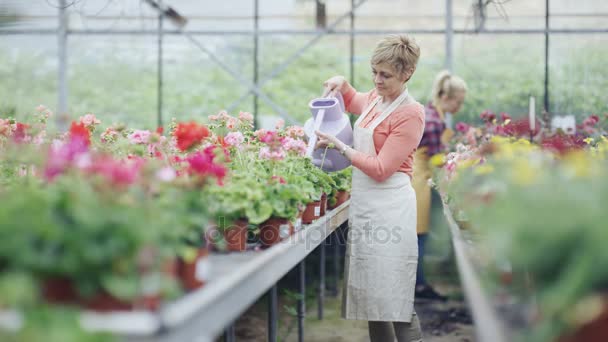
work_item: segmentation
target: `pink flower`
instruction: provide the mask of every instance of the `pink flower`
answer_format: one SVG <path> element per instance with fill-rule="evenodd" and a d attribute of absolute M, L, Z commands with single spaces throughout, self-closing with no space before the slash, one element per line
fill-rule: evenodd
<path fill-rule="evenodd" d="M 286 128 L 286 131 L 287 135 L 293 138 L 295 138 L 304 137 L 305 133 L 303 127 L 299 126 L 290 126 Z"/>
<path fill-rule="evenodd" d="M 260 141 L 266 143 L 266 144 L 270 144 L 276 141 L 278 137 L 277 133 L 274 131 L 266 131 L 264 135 L 260 138 Z"/>
<path fill-rule="evenodd" d="M 190 172 L 202 176 L 214 176 L 219 181 L 217 182 L 221 184 L 222 179 L 224 178 L 228 170 L 222 165 L 214 162 L 215 154 L 215 146 L 208 146 L 203 152 L 199 151 L 189 156 L 187 160 L 189 167 Z"/>
<path fill-rule="evenodd" d="M 135 183 L 138 178 L 140 169 L 146 161 L 141 158 L 132 158 L 127 161 L 116 160 L 109 156 L 102 156 L 95 159 L 89 169 L 90 172 L 101 175 L 113 184 L 119 186 L 127 186 Z"/>
<path fill-rule="evenodd" d="M 278 181 L 279 184 L 287 184 L 287 183 L 283 177 L 279 176 L 275 176 L 277 175 L 271 177 L 271 181 Z"/>
<path fill-rule="evenodd" d="M 147 144 L 149 141 L 149 137 L 150 139 L 151 132 L 147 130 L 135 130 L 133 133 L 128 136 L 129 141 L 133 144 Z"/>
<path fill-rule="evenodd" d="M 463 122 L 458 122 L 455 127 L 458 132 L 465 133 L 469 130 L 470 126 Z"/>
<path fill-rule="evenodd" d="M 282 143 L 285 150 L 294 152 L 299 156 L 304 156 L 306 153 L 307 148 L 307 144 L 303 141 L 302 140 L 294 139 L 290 137 L 286 137 L 283 141 Z"/>
<path fill-rule="evenodd" d="M 79 121 L 80 123 L 85 125 L 87 128 L 91 128 L 101 123 L 101 121 L 96 118 L 94 114 L 89 113 L 82 117 L 80 117 Z"/>
<path fill-rule="evenodd" d="M 508 120 L 511 120 L 512 119 L 510 115 L 508 113 L 502 112 L 500 113 L 501 119 L 504 122 Z"/>
<path fill-rule="evenodd" d="M 285 158 L 285 151 L 282 149 L 271 150 L 270 148 L 265 146 L 261 148 L 259 153 L 259 157 L 263 159 L 274 160 L 276 161 L 281 160 Z"/>
<path fill-rule="evenodd" d="M 231 130 L 237 127 L 238 123 L 238 121 L 237 119 L 232 117 L 228 117 L 226 123 L 226 127 Z"/>
<path fill-rule="evenodd" d="M 225 110 L 223 110 L 218 113 L 218 115 L 219 119 L 224 120 L 226 120 L 231 117 L 230 116 Z"/>
<path fill-rule="evenodd" d="M 225 143 L 233 147 L 240 147 L 240 146 L 244 141 L 244 137 L 242 133 L 240 132 L 229 132 L 224 139 Z"/>
<path fill-rule="evenodd" d="M 218 121 L 219 119 L 220 118 L 216 115 L 212 115 L 208 116 L 208 119 L 211 121 Z"/>
<path fill-rule="evenodd" d="M 254 120 L 254 118 L 252 114 L 248 112 L 242 112 L 242 110 L 239 114 L 238 118 L 242 121 L 249 123 L 252 123 Z"/>
<path fill-rule="evenodd" d="M 285 121 L 282 119 L 278 119 L 275 125 L 275 127 L 277 130 L 281 130 L 284 126 L 285 125 Z"/>
<path fill-rule="evenodd" d="M 50 181 L 63 172 L 74 163 L 77 157 L 88 152 L 88 146 L 85 140 L 77 136 L 72 136 L 69 141 L 65 142 L 54 140 L 49 150 L 45 167 L 44 177 Z"/>
<path fill-rule="evenodd" d="M 175 170 L 171 167 L 168 166 L 158 170 L 156 173 L 156 177 L 159 181 L 164 182 L 170 182 L 175 179 L 177 175 Z"/>
<path fill-rule="evenodd" d="M 30 126 L 29 125 L 17 122 L 15 125 L 15 129 L 13 131 L 13 141 L 19 143 L 25 143 L 31 141 L 31 136 L 27 135 L 27 130 Z"/>
<path fill-rule="evenodd" d="M 36 109 L 37 112 L 43 112 L 47 110 L 47 108 L 43 105 L 41 104 L 37 106 Z"/>
<path fill-rule="evenodd" d="M 116 140 L 119 134 L 118 132 L 111 127 L 110 127 L 106 129 L 106 131 L 101 134 L 101 141 L 104 142 L 112 142 Z"/>
<path fill-rule="evenodd" d="M 258 139 L 258 140 L 262 141 L 262 138 L 266 135 L 267 131 L 266 130 L 262 128 L 263 129 L 256 130 L 254 133 L 254 134 Z"/>
<path fill-rule="evenodd" d="M 43 144 L 46 136 L 46 132 L 47 131 L 43 130 L 39 132 L 39 134 L 34 137 L 32 143 L 33 141 L 33 144 L 40 146 L 39 145 Z"/>

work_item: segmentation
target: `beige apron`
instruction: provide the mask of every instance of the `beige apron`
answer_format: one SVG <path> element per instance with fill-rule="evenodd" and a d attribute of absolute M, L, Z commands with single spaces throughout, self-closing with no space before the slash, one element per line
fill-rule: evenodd
<path fill-rule="evenodd" d="M 353 167 L 352 194 L 350 205 L 349 230 L 345 267 L 345 286 L 343 297 L 342 313 L 344 318 L 373 321 L 393 321 L 408 322 L 412 319 L 418 250 L 416 230 L 416 197 L 408 175 L 398 171 L 383 182 L 377 182 L 358 169 Z M 373 138 L 374 129 L 384 120 L 403 102 L 412 101 L 406 89 L 367 129 L 358 126 L 381 99 L 377 97 L 361 115 L 354 126 L 354 149 L 372 156 L 376 154 Z"/>

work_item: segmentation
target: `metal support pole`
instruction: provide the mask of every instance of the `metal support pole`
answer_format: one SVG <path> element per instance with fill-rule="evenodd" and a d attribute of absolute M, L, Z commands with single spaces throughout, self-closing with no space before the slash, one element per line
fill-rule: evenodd
<path fill-rule="evenodd" d="M 303 46 L 291 55 L 282 63 L 274 69 L 266 76 L 259 81 L 258 87 L 263 87 L 268 82 L 273 79 L 282 72 L 303 54 L 307 50 L 327 34 L 332 31 L 343 21 L 350 16 L 350 12 L 339 17 L 330 25 L 326 29 L 318 31 L 314 38 L 309 41 Z M 237 106 L 253 92 L 257 91 L 257 88 L 249 86 L 250 89 L 244 94 L 236 100 L 228 108 L 228 112 L 232 111 Z M 359 0 L 354 6 L 353 10 L 354 10 L 361 6 L 361 5 L 368 0 Z"/>
<path fill-rule="evenodd" d="M 298 264 L 299 274 L 299 289 L 300 297 L 297 304 L 298 306 L 297 316 L 298 320 L 298 342 L 304 342 L 304 329 L 305 311 L 306 313 L 305 304 L 306 281 L 305 270 L 305 258 Z"/>
<path fill-rule="evenodd" d="M 445 68 L 450 71 L 453 71 L 453 32 L 454 34 L 453 27 L 453 5 L 452 0 L 446 0 L 446 22 L 445 51 L 446 55 L 445 60 Z"/>
<path fill-rule="evenodd" d="M 162 84 L 163 86 L 163 26 L 164 16 L 162 12 L 158 15 L 158 38 L 157 75 L 157 127 L 162 127 L 163 125 L 162 113 L 163 97 Z M 163 5 L 162 4 L 162 0 L 159 0 L 159 4 Z"/>
<path fill-rule="evenodd" d="M 253 74 L 253 82 L 256 87 L 258 86 L 259 74 L 259 64 L 258 60 L 259 56 L 259 0 L 254 0 L 254 41 L 253 64 L 254 69 Z M 256 129 L 259 127 L 258 116 L 259 105 L 258 100 L 258 95 L 254 94 L 253 102 L 254 128 Z"/>
<path fill-rule="evenodd" d="M 235 329 L 235 328 L 234 324 L 230 324 L 226 329 L 224 333 L 224 342 L 236 342 Z"/>
<path fill-rule="evenodd" d="M 325 262 L 326 258 L 325 251 L 325 241 L 319 245 L 320 251 L 320 276 L 318 292 L 318 319 L 323 321 L 323 307 L 325 295 Z"/>
<path fill-rule="evenodd" d="M 349 78 L 351 85 L 355 86 L 356 82 L 355 81 L 354 63 L 355 47 L 355 36 L 354 32 L 355 24 L 355 11 L 354 13 L 355 5 L 355 0 L 351 0 L 350 26 L 350 73 Z"/>
<path fill-rule="evenodd" d="M 67 0 L 59 0 L 59 16 L 58 39 L 58 101 L 57 108 L 58 114 L 56 119 L 57 127 L 61 132 L 67 128 L 68 100 L 67 57 L 68 24 L 67 4 Z"/>
<path fill-rule="evenodd" d="M 268 311 L 268 342 L 277 342 L 277 323 L 278 301 L 277 285 L 275 283 L 271 288 L 269 292 Z"/>
<path fill-rule="evenodd" d="M 550 114 L 549 101 L 549 41 L 550 37 L 549 32 L 549 21 L 550 15 L 549 0 L 546 0 L 545 23 L 545 69 L 544 92 L 544 109 Z"/>
<path fill-rule="evenodd" d="M 332 297 L 337 297 L 339 292 L 339 282 L 340 276 L 339 272 L 340 268 L 339 264 L 340 256 L 340 248 L 339 231 L 340 227 L 339 226 L 333 234 L 333 238 L 334 242 L 333 247 L 333 272 L 334 280 L 332 288 L 330 293 Z"/>

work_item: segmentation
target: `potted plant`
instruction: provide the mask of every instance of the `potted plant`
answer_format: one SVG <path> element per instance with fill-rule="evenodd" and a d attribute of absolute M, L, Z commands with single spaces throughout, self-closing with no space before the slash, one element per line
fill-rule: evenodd
<path fill-rule="evenodd" d="M 342 170 L 335 172 L 329 173 L 335 183 L 335 187 L 333 188 L 328 201 L 328 208 L 331 209 L 338 207 L 349 199 L 352 182 L 352 167 L 349 167 Z"/>

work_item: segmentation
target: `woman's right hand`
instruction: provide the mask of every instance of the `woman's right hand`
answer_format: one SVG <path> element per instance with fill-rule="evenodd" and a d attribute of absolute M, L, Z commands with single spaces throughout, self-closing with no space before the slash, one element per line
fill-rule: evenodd
<path fill-rule="evenodd" d="M 346 82 L 346 80 L 344 76 L 334 76 L 324 82 L 323 85 L 325 89 L 323 94 L 323 98 L 327 96 L 331 93 L 337 91 L 341 91 L 343 86 Z"/>

